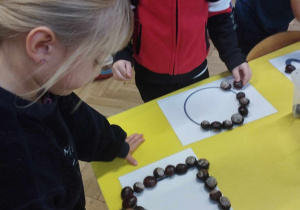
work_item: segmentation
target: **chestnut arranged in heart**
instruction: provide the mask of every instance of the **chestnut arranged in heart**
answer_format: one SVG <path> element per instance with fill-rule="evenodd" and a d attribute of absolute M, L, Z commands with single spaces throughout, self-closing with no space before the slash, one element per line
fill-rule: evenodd
<path fill-rule="evenodd" d="M 190 156 L 186 158 L 185 164 L 181 163 L 176 165 L 176 167 L 172 165 L 168 165 L 165 169 L 159 167 L 154 169 L 153 176 L 148 176 L 144 178 L 143 182 L 136 182 L 132 188 L 128 186 L 124 187 L 121 192 L 121 197 L 123 201 L 122 204 L 123 209 L 145 210 L 145 208 L 137 205 L 137 198 L 133 193 L 139 193 L 143 192 L 145 188 L 152 188 L 156 186 L 158 181 L 174 176 L 175 174 L 179 175 L 183 175 L 187 173 L 189 168 L 197 167 L 198 171 L 195 178 L 205 183 L 205 187 L 210 191 L 210 198 L 214 201 L 218 202 L 220 208 L 226 210 L 230 209 L 231 204 L 228 198 L 222 195 L 222 194 L 219 190 L 215 189 L 217 185 L 217 181 L 215 177 L 209 175 L 208 170 L 210 165 L 209 161 L 204 158 L 197 160 L 194 156 Z"/>
<path fill-rule="evenodd" d="M 223 129 L 229 129 L 233 128 L 233 125 L 239 125 L 243 124 L 244 120 L 244 119 L 248 114 L 248 109 L 247 107 L 250 103 L 250 101 L 246 96 L 244 92 L 239 92 L 236 94 L 236 98 L 239 102 L 240 106 L 238 109 L 238 113 L 236 113 L 231 116 L 231 120 L 224 120 L 223 123 L 219 122 L 220 121 L 215 121 L 211 123 L 210 122 L 206 120 L 202 121 L 200 125 L 201 125 L 202 129 L 215 131 L 217 132 L 222 130 Z M 231 88 L 231 84 L 227 81 L 222 81 L 220 85 L 221 89 L 225 91 L 229 91 Z M 234 86 L 237 90 L 243 87 L 241 80 L 240 82 L 234 82 Z"/>

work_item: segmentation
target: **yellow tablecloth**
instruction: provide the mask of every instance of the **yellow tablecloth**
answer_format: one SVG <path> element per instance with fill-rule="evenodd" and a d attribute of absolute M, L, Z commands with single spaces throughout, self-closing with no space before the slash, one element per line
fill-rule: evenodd
<path fill-rule="evenodd" d="M 210 161 L 211 165 L 209 170 L 211 174 L 217 178 L 219 188 L 230 200 L 234 209 L 239 210 L 252 210 L 256 209 L 269 210 L 300 210 L 300 119 L 293 119 L 292 112 L 293 83 L 272 65 L 268 61 L 273 58 L 287 54 L 300 49 L 300 42 L 292 45 L 252 61 L 249 64 L 253 72 L 253 76 L 250 82 L 254 87 L 261 94 L 276 108 L 278 112 L 236 128 L 230 131 L 223 132 L 205 139 L 183 147 L 155 100 L 109 118 L 111 123 L 120 125 L 129 135 L 136 132 L 143 133 L 146 140 L 133 155 L 140 162 L 136 167 L 128 165 L 126 161 L 118 158 L 111 163 L 93 162 L 92 165 L 109 209 L 114 210 L 121 209 L 122 203 L 120 196 L 121 188 L 118 178 L 119 177 L 142 167 L 188 148 L 192 148 L 199 158 L 204 157 Z M 171 94 L 173 94 L 223 78 L 230 75 L 230 73 L 223 73 Z"/>

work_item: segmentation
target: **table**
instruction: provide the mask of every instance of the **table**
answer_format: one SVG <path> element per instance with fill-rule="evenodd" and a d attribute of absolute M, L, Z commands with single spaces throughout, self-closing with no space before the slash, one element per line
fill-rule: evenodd
<path fill-rule="evenodd" d="M 279 112 L 246 124 L 230 131 L 223 132 L 206 139 L 184 146 L 180 142 L 155 100 L 144 104 L 109 118 L 110 123 L 120 125 L 129 135 L 136 132 L 143 133 L 146 140 L 133 155 L 139 162 L 138 167 L 128 165 L 126 161 L 118 158 L 112 162 L 107 163 L 101 162 L 93 162 L 92 165 L 109 209 L 115 210 L 121 208 L 122 204 L 120 193 L 122 188 L 119 182 L 118 177 L 133 171 L 188 148 L 192 149 L 198 157 L 205 157 L 211 162 L 210 173 L 217 177 L 219 189 L 231 200 L 234 209 L 252 210 L 256 209 L 273 210 L 300 209 L 300 119 L 293 118 L 292 112 L 293 83 L 272 65 L 268 60 L 300 49 L 300 42 L 289 46 L 254 60 L 249 63 L 253 73 L 251 84 L 258 91 L 276 108 Z M 230 75 L 226 72 L 210 78 L 175 92 L 170 95 L 214 81 Z"/>

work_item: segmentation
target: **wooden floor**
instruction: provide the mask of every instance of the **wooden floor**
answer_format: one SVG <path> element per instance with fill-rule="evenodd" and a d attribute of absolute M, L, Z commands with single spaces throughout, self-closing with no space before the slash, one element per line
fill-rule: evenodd
<path fill-rule="evenodd" d="M 117 81 L 112 78 L 108 79 L 94 82 L 83 88 L 75 91 L 82 99 L 95 109 L 104 115 L 104 116 L 109 117 L 127 110 L 137 106 L 143 103 L 141 99 L 138 91 L 133 80 L 126 82 L 121 82 Z M 108 209 L 98 184 L 94 173 L 92 168 L 90 164 L 85 162 L 80 162 L 80 166 L 83 179 L 84 186 L 86 198 L 86 210 L 106 210 Z M 220 73 L 226 71 L 226 67 L 220 60 L 217 52 L 212 44 L 211 45 L 210 52 L 208 58 L 208 64 L 210 75 L 212 76 Z M 296 30 L 300 31 L 300 23 L 294 20 L 290 25 L 289 30 Z"/>

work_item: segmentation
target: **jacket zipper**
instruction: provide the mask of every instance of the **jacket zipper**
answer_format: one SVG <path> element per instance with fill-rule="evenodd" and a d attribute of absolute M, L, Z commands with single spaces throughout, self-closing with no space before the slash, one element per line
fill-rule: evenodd
<path fill-rule="evenodd" d="M 176 0 L 176 48 L 177 50 L 177 46 L 178 32 L 178 0 Z M 173 76 L 175 73 L 175 66 L 176 54 L 175 52 L 175 57 L 173 65 Z"/>

